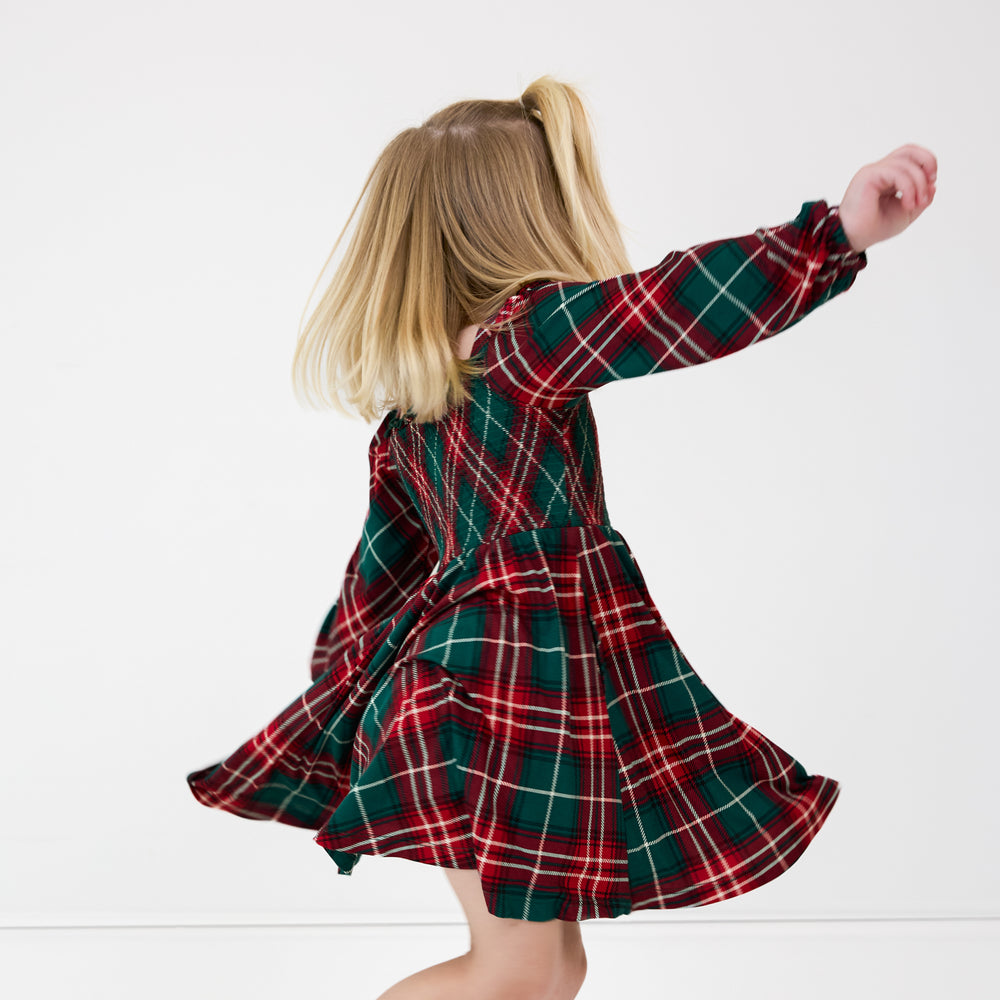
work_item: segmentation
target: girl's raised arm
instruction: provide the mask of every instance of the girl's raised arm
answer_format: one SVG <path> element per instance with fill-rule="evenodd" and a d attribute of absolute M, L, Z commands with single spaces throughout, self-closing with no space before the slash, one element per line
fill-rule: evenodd
<path fill-rule="evenodd" d="M 541 285 L 529 292 L 533 307 L 526 325 L 514 325 L 510 334 L 492 338 L 495 359 L 488 354 L 491 379 L 499 390 L 523 403 L 553 407 L 571 404 L 587 392 L 613 381 L 698 364 L 730 354 L 791 327 L 815 307 L 848 289 L 867 262 L 866 254 L 854 252 L 840 222 L 838 208 L 819 200 L 805 203 L 794 220 L 737 237 L 712 241 L 669 253 L 656 267 L 590 283 L 557 282 Z"/>
<path fill-rule="evenodd" d="M 399 478 L 385 438 L 386 420 L 372 439 L 369 451 L 370 477 L 370 501 L 360 538 L 348 562 L 338 598 L 327 614 L 319 630 L 312 659 L 311 671 L 313 682 L 365 633 L 396 613 L 430 574 L 437 560 L 437 551 L 432 539 L 426 532 L 415 506 Z"/>

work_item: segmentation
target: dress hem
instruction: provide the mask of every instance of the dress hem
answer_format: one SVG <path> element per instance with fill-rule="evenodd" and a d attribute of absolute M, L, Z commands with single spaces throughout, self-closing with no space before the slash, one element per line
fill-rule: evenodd
<path fill-rule="evenodd" d="M 825 823 L 839 797 L 841 786 L 838 780 L 813 774 L 810 778 L 818 784 L 808 815 L 799 817 L 797 823 L 776 839 L 781 840 L 792 834 L 801 833 L 787 850 L 767 866 L 744 878 L 737 877 L 712 885 L 685 886 L 681 875 L 672 881 L 679 887 L 676 892 L 662 891 L 658 894 L 644 894 L 640 888 L 629 902 L 583 903 L 582 898 L 564 896 L 561 901 L 540 899 L 526 907 L 522 899 L 502 899 L 502 893 L 493 892 L 485 884 L 483 888 L 488 911 L 495 917 L 521 919 L 539 922 L 557 919 L 577 921 L 595 919 L 612 919 L 635 911 L 694 908 L 713 904 L 748 893 L 773 881 L 786 872 L 800 859 Z M 362 857 L 397 857 L 434 867 L 458 870 L 475 870 L 440 864 L 418 855 L 426 845 L 416 844 L 404 850 L 413 850 L 414 855 L 395 850 L 390 856 L 368 851 L 350 852 L 320 843 L 320 833 L 313 838 L 337 865 L 337 873 L 350 876 Z"/>

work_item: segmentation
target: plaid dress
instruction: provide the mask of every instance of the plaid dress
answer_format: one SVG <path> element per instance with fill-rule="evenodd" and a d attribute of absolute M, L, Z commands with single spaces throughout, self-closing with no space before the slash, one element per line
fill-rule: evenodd
<path fill-rule="evenodd" d="M 314 839 L 346 875 L 366 853 L 480 872 L 488 910 L 497 916 L 532 920 L 608 918 L 640 909 L 698 907 L 744 893 L 777 877 L 799 858 L 825 821 L 840 791 L 837 780 L 810 773 L 791 755 L 724 707 L 691 667 L 654 604 L 628 541 L 608 521 L 590 392 L 604 384 L 705 362 L 734 352 L 788 328 L 852 284 L 867 257 L 851 250 L 835 207 L 811 201 L 788 223 L 670 253 L 650 269 L 590 283 L 547 282 L 524 286 L 499 310 L 497 330 L 478 330 L 471 354 L 485 359 L 485 374 L 470 381 L 471 399 L 436 422 L 419 424 L 392 410 L 375 430 L 370 446 L 370 505 L 338 596 L 318 631 L 308 689 L 226 759 L 186 776 L 198 802 L 250 819 L 272 820 L 316 831 Z"/>

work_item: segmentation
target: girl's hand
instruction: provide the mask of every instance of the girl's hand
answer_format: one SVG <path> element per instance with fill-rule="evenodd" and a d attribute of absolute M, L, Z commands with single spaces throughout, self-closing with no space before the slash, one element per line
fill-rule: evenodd
<path fill-rule="evenodd" d="M 861 252 L 873 244 L 889 239 L 906 229 L 932 202 L 936 188 L 937 160 L 929 150 L 913 144 L 906 144 L 880 160 L 862 167 L 852 179 L 839 206 L 841 224 L 854 252 Z"/>

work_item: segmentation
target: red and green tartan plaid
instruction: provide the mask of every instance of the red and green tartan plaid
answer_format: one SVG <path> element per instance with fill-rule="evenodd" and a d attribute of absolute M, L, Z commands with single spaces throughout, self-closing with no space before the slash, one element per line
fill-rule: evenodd
<path fill-rule="evenodd" d="M 630 546 L 608 519 L 590 391 L 613 381 L 706 362 L 786 330 L 823 302 L 848 289 L 868 259 L 850 249 L 835 206 L 807 201 L 792 222 L 672 252 L 653 268 L 599 282 L 528 284 L 498 313 L 499 329 L 478 331 L 473 355 L 485 358 L 486 373 L 470 382 L 471 399 L 439 421 L 418 425 L 391 411 L 376 429 L 370 445 L 370 505 L 337 598 L 316 636 L 310 686 L 258 733 L 223 760 L 186 776 L 198 802 L 242 816 L 308 828 L 344 875 L 366 854 L 479 871 L 490 913 L 529 920 L 611 918 L 634 910 L 700 906 L 745 893 L 779 876 L 801 855 L 825 821 L 841 790 L 837 780 L 809 773 L 794 757 L 726 709 L 694 672 L 655 606 Z"/>

